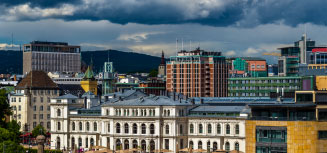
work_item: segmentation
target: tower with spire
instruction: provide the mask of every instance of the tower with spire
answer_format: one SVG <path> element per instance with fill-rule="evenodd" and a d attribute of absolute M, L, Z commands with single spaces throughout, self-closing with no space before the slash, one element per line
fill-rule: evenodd
<path fill-rule="evenodd" d="M 166 63 L 164 55 L 164 53 L 162 50 L 161 62 L 158 68 L 158 75 L 162 77 L 164 77 L 166 74 Z"/>
<path fill-rule="evenodd" d="M 91 92 L 95 95 L 97 95 L 97 80 L 95 79 L 93 71 L 91 66 L 88 66 L 88 67 L 81 82 L 81 86 L 84 90 L 86 92 Z"/>

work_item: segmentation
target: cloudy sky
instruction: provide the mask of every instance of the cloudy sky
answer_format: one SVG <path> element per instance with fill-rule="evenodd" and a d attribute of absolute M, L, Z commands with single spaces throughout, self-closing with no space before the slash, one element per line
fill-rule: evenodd
<path fill-rule="evenodd" d="M 19 48 L 19 45 L 35 40 L 54 41 L 65 41 L 75 45 L 81 45 L 83 50 L 117 49 L 117 50 L 138 52 L 158 56 L 163 49 L 167 55 L 173 55 L 176 51 L 176 39 L 178 39 L 178 50 L 183 47 L 187 50 L 199 47 L 206 50 L 221 51 L 227 56 L 260 56 L 264 52 L 275 52 L 277 47 L 290 44 L 299 39 L 305 30 L 310 38 L 316 40 L 318 44 L 327 45 L 326 13 L 327 5 L 327 0 L 198 0 L 0 0 L 0 49 L 11 48 L 11 36 L 14 35 L 14 47 Z"/>

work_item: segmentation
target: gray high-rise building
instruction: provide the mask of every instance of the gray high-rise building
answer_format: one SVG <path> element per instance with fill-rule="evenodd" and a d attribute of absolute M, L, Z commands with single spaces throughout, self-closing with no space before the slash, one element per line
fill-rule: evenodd
<path fill-rule="evenodd" d="M 28 74 L 31 70 L 35 70 L 47 72 L 56 72 L 75 73 L 81 71 L 81 51 L 80 46 L 72 46 L 67 43 L 63 42 L 48 42 L 38 41 L 34 41 L 29 44 L 25 44 L 23 48 L 23 74 Z"/>

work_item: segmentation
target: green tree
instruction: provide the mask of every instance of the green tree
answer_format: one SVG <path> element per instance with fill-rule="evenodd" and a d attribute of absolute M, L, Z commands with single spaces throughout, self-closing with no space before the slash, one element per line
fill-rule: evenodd
<path fill-rule="evenodd" d="M 17 143 L 21 142 L 20 141 L 20 137 L 21 133 L 19 130 L 20 130 L 20 125 L 18 125 L 17 121 L 14 120 L 10 122 L 7 124 L 7 129 L 11 134 L 12 141 L 13 141 Z"/>
<path fill-rule="evenodd" d="M 158 73 L 159 72 L 155 69 L 154 69 L 150 71 L 149 76 L 150 77 L 157 77 Z"/>
<path fill-rule="evenodd" d="M 4 141 L 1 143 L 0 144 L 0 152 L 3 153 L 1 152 L 12 153 L 20 153 L 24 151 L 24 148 L 20 145 L 12 141 L 8 140 L 9 141 Z"/>
<path fill-rule="evenodd" d="M 39 124 L 40 125 L 38 125 L 33 129 L 32 134 L 33 137 L 37 137 L 39 135 L 46 135 L 46 131 L 44 127 L 43 126 Z"/>
<path fill-rule="evenodd" d="M 5 127 L 6 125 L 6 117 L 11 115 L 12 112 L 11 111 L 10 106 L 7 99 L 6 91 L 5 89 L 1 89 L 0 92 L 0 127 Z"/>

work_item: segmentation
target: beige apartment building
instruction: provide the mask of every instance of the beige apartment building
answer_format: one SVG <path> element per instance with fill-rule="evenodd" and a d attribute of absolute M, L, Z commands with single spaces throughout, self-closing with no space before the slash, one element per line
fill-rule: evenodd
<path fill-rule="evenodd" d="M 59 96 L 59 89 L 57 85 L 49 78 L 45 72 L 41 71 L 32 71 L 15 87 L 15 92 L 10 95 L 10 105 L 13 110 L 13 114 L 11 117 L 12 120 L 16 120 L 21 127 L 21 131 L 26 131 L 30 132 L 40 123 L 48 132 L 51 128 L 50 117 L 50 99 Z"/>

